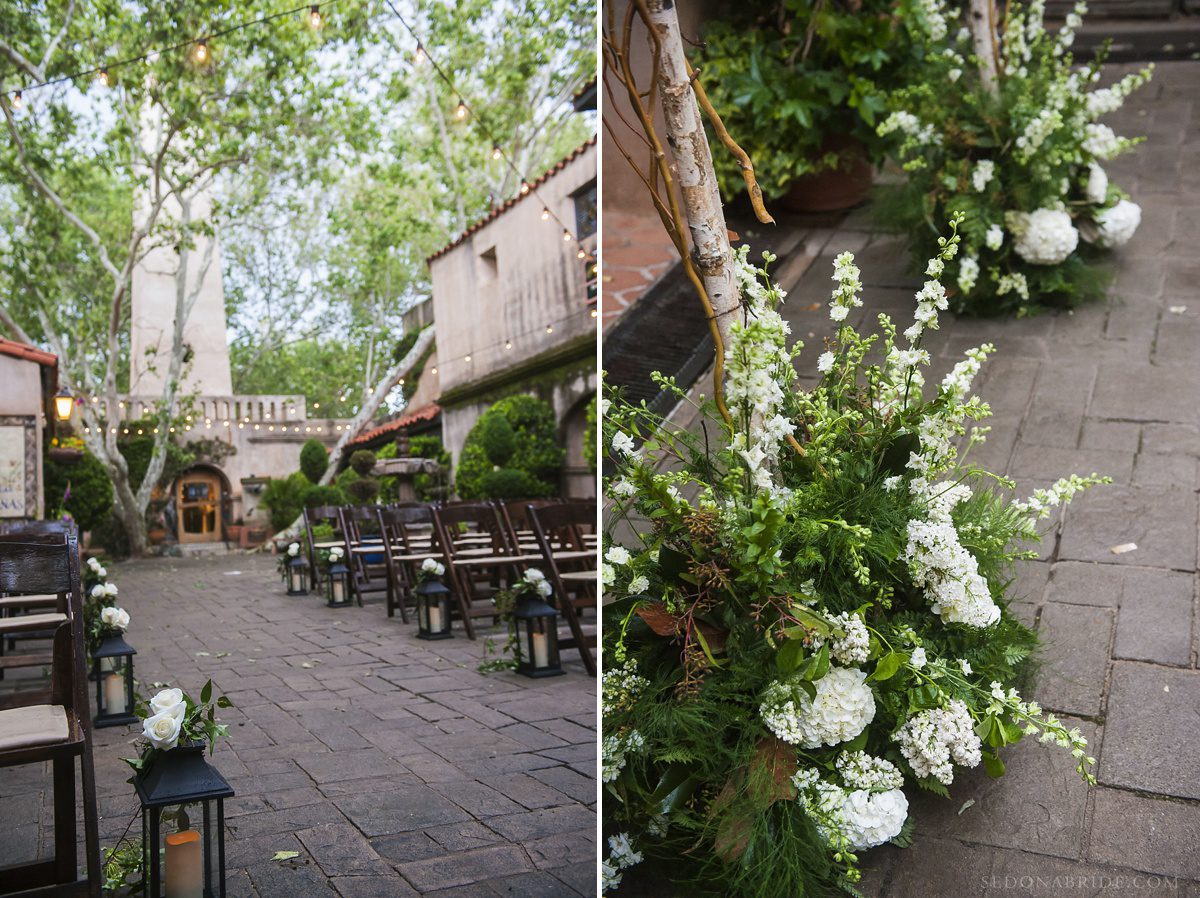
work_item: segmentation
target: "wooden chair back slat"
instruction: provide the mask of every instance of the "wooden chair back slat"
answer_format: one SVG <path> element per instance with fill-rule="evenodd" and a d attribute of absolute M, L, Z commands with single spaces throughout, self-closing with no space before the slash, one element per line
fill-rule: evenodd
<path fill-rule="evenodd" d="M 556 547 L 569 547 L 579 550 L 583 548 L 583 533 L 594 531 L 596 519 L 596 503 L 587 500 L 528 508 L 528 516 L 544 560 L 544 565 L 554 591 L 552 600 L 566 620 L 572 636 L 562 644 L 564 648 L 574 647 L 579 651 L 586 669 L 593 676 L 597 673 L 592 643 L 584 634 L 580 613 L 582 609 L 596 607 L 596 584 L 574 584 L 569 591 L 562 577 L 562 565 L 555 556 Z"/>

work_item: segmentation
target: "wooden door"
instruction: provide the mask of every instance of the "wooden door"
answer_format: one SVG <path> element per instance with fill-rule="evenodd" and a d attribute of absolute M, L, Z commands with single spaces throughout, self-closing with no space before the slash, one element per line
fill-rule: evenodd
<path fill-rule="evenodd" d="M 205 542 L 219 541 L 222 537 L 221 528 L 221 481 L 216 474 L 206 471 L 193 471 L 180 476 L 177 482 L 177 493 L 176 498 L 179 527 L 179 543 Z"/>

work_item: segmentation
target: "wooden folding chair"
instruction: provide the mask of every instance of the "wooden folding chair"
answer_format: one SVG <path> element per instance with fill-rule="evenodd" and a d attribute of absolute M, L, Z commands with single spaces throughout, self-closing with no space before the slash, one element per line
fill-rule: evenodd
<path fill-rule="evenodd" d="M 77 536 L 73 531 L 43 540 L 33 533 L 25 543 L 17 536 L 0 537 L 0 592 L 58 595 L 62 611 L 28 617 L 58 617 L 54 627 L 50 703 L 21 705 L 0 710 L 0 768 L 51 761 L 53 774 L 54 816 L 54 856 L 50 859 L 0 869 L 0 895 L 18 894 L 23 898 L 56 898 L 79 895 L 99 898 L 102 870 L 100 861 L 97 794 L 92 755 L 89 705 L 87 700 L 82 605 Z M 84 804 L 86 876 L 80 880 L 78 870 L 75 758 L 79 759 Z M 42 626 L 27 620 L 26 626 Z"/>
<path fill-rule="evenodd" d="M 560 641 L 560 648 L 577 648 L 589 674 L 596 675 L 594 652 L 595 635 L 586 635 L 581 619 L 583 610 L 597 608 L 597 554 L 595 548 L 586 547 L 586 533 L 595 531 L 596 517 L 596 502 L 583 500 L 528 508 L 528 516 L 541 552 L 547 575 L 554 589 L 553 601 L 566 620 L 571 637 Z"/>
<path fill-rule="evenodd" d="M 345 542 L 347 566 L 350 570 L 352 591 L 359 607 L 363 607 L 363 595 L 370 593 L 384 592 L 387 606 L 391 608 L 393 603 L 392 582 L 384 548 L 385 538 L 382 531 L 377 506 L 348 506 L 339 509 L 341 529 Z"/>
<path fill-rule="evenodd" d="M 495 503 L 502 520 L 508 529 L 510 542 L 528 554 L 536 553 L 539 549 L 529 520 L 527 511 L 530 506 L 540 507 L 553 504 L 559 504 L 561 500 L 553 498 L 525 499 L 499 501 Z"/>
<path fill-rule="evenodd" d="M 469 638 L 475 639 L 474 618 L 498 616 L 492 599 L 499 590 L 519 577 L 521 566 L 539 562 L 540 554 L 523 554 L 513 545 L 496 509 L 490 502 L 449 505 L 432 509 L 437 535 L 449 576 L 452 582 L 464 628 Z"/>
<path fill-rule="evenodd" d="M 305 534 L 305 547 L 310 569 L 310 580 L 315 591 L 323 580 L 317 556 L 318 550 L 331 548 L 335 546 L 344 546 L 344 540 L 340 535 L 341 520 L 338 506 L 315 506 L 303 508 L 303 519 Z M 319 524 L 331 524 L 335 530 L 334 540 L 316 540 L 313 531 Z"/>
<path fill-rule="evenodd" d="M 392 590 L 389 595 L 388 616 L 392 618 L 398 606 L 403 620 L 407 624 L 406 605 L 411 598 L 415 602 L 412 591 L 418 581 L 417 571 L 421 563 L 428 558 L 443 559 L 434 531 L 433 517 L 430 505 L 406 504 L 378 508 L 379 525 L 384 538 L 384 547 L 389 575 L 392 581 Z"/>

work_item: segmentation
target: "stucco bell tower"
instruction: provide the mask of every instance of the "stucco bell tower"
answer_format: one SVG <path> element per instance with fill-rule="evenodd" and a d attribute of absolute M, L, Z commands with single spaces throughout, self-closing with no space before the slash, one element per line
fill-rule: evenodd
<path fill-rule="evenodd" d="M 211 236 L 196 234 L 188 250 L 187 297 L 199 287 L 195 303 L 184 325 L 185 362 L 180 392 L 212 396 L 229 396 L 233 393 L 222 280 L 219 238 L 214 230 Z M 176 247 L 162 244 L 152 247 L 132 273 L 130 396 L 161 397 L 168 368 L 176 312 L 177 280 L 180 257 Z M 190 219 L 202 223 L 211 219 L 212 201 L 209 192 L 201 192 L 191 199 Z M 161 214 L 179 220 L 180 206 L 172 200 Z"/>

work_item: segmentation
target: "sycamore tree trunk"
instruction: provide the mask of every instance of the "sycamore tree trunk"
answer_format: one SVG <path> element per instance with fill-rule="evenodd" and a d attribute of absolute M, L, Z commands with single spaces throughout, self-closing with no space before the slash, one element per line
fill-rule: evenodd
<path fill-rule="evenodd" d="M 996 55 L 995 22 L 996 20 L 994 0 L 969 0 L 968 21 L 974 52 L 978 61 L 981 82 L 986 92 L 994 96 L 998 89 L 998 73 Z"/>
<path fill-rule="evenodd" d="M 646 5 L 649 15 L 651 54 L 659 53 L 658 73 L 661 101 L 666 127 L 676 166 L 677 179 L 694 248 L 694 259 L 710 301 L 723 344 L 729 345 L 729 331 L 740 305 L 740 296 L 734 273 L 730 241 L 711 153 L 699 105 L 692 87 L 674 3 L 670 0 L 649 0 Z"/>
<path fill-rule="evenodd" d="M 365 429 L 387 396 L 402 378 L 406 377 L 417 365 L 431 346 L 435 338 L 435 326 L 431 325 L 421 332 L 413 346 L 406 355 L 390 368 L 361 406 L 359 411 L 346 428 L 330 453 L 326 469 L 319 482 L 322 486 L 332 483 L 337 474 L 349 443 Z M 276 540 L 291 539 L 299 533 L 302 525 L 302 518 L 298 518 L 287 529 L 276 535 Z"/>

